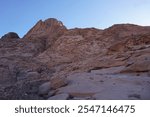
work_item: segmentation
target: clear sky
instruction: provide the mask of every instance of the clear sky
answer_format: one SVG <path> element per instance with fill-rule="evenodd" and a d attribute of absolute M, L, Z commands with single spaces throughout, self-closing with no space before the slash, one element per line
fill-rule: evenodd
<path fill-rule="evenodd" d="M 150 0 L 0 0 L 0 37 L 6 33 L 9 32 L 14 32 L 18 33 L 20 37 L 21 37 L 26 34 L 26 33 L 37 21 L 41 19 L 44 20 L 48 18 L 56 18 L 64 23 L 64 25 L 68 28 L 73 28 L 78 27 L 82 28 L 89 27 L 94 27 L 102 29 L 106 28 L 114 24 L 125 23 L 130 23 L 142 25 L 149 25 L 150 27 Z"/>

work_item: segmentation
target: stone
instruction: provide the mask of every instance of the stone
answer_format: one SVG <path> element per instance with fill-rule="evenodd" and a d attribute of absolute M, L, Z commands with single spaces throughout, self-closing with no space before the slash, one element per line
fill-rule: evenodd
<path fill-rule="evenodd" d="M 53 90 L 49 91 L 49 92 L 47 96 L 48 97 L 54 96 L 53 95 L 57 92 Z"/>
<path fill-rule="evenodd" d="M 28 72 L 27 74 L 27 78 L 30 79 L 39 79 L 40 75 L 38 72 Z"/>
<path fill-rule="evenodd" d="M 58 89 L 58 88 L 66 86 L 68 83 L 68 81 L 64 78 L 55 78 L 50 80 L 51 84 L 51 88 L 54 89 Z"/>
<path fill-rule="evenodd" d="M 58 94 L 54 96 L 48 98 L 48 100 L 65 100 L 69 99 L 69 94 Z"/>
<path fill-rule="evenodd" d="M 20 38 L 17 33 L 13 32 L 10 32 L 1 37 L 1 39 L 7 39 L 12 38 L 10 39 L 15 38 L 17 38 L 15 39 Z"/>
<path fill-rule="evenodd" d="M 39 86 L 39 89 L 38 94 L 41 95 L 47 95 L 51 88 L 51 83 L 49 82 L 47 82 Z"/>
<path fill-rule="evenodd" d="M 16 76 L 17 77 L 17 81 L 18 80 L 31 79 L 29 80 L 34 79 L 38 79 L 40 76 L 41 75 L 37 72 L 31 72 L 25 71 L 21 71 L 19 72 L 18 72 Z"/>

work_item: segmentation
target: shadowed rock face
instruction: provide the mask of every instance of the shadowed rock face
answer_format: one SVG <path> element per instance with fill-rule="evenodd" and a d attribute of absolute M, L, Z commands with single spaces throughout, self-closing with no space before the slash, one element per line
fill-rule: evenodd
<path fill-rule="evenodd" d="M 14 32 L 10 32 L 1 37 L 1 39 L 8 39 L 9 38 L 10 39 L 15 38 L 19 38 L 18 34 Z"/>
<path fill-rule="evenodd" d="M 16 33 L 9 33 L 3 36 L 0 40 L 0 99 L 150 99 L 150 93 L 149 95 L 150 85 L 150 27 L 146 27 L 130 24 L 117 24 L 103 30 L 92 28 L 87 28 L 83 29 L 79 28 L 71 29 L 67 29 L 63 24 L 63 23 L 53 18 L 51 18 L 44 21 L 40 20 L 21 40 Z"/>

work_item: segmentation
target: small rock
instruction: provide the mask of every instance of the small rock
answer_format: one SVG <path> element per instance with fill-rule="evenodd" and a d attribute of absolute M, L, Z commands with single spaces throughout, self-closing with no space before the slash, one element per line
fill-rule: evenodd
<path fill-rule="evenodd" d="M 31 79 L 29 80 L 34 79 L 38 79 L 40 76 L 41 75 L 37 72 L 32 72 L 24 71 L 20 71 L 22 72 L 18 72 L 17 75 L 17 80 L 18 80 Z"/>
<path fill-rule="evenodd" d="M 30 72 L 27 74 L 27 78 L 32 79 L 38 79 L 40 75 L 38 72 Z"/>
<path fill-rule="evenodd" d="M 43 84 L 39 87 L 39 95 L 44 95 L 48 94 L 48 93 L 51 88 L 51 83 L 49 82 L 47 82 Z"/>
<path fill-rule="evenodd" d="M 51 88 L 53 89 L 57 89 L 61 87 L 65 86 L 69 83 L 68 82 L 66 79 L 62 78 L 55 78 L 50 81 L 51 83 Z"/>
<path fill-rule="evenodd" d="M 69 94 L 60 94 L 53 96 L 47 99 L 50 100 L 67 100 L 69 98 Z"/>
<path fill-rule="evenodd" d="M 53 96 L 54 95 L 56 91 L 52 90 L 53 91 L 49 91 L 48 96 L 49 97 Z"/>

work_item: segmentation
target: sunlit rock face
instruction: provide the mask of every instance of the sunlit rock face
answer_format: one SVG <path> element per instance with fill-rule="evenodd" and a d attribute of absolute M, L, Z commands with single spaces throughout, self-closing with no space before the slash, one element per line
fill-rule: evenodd
<path fill-rule="evenodd" d="M 36 23 L 35 26 L 32 26 L 34 27 L 30 29 L 28 33 L 24 36 L 24 38 L 28 38 L 29 39 L 42 37 L 44 38 L 48 38 L 48 37 L 56 34 L 61 32 L 62 31 L 66 30 L 66 28 L 61 21 L 57 21 L 59 20 L 52 18 L 50 18 L 44 21 L 41 20 Z"/>
<path fill-rule="evenodd" d="M 62 22 L 54 18 L 50 18 L 44 21 L 41 20 L 34 25 L 21 40 L 15 32 L 11 32 L 3 36 L 0 40 L 0 99 L 69 99 L 73 100 L 80 99 L 150 99 L 150 92 L 149 94 L 150 86 L 150 27 L 147 27 L 130 24 L 117 24 L 103 30 L 94 28 L 90 28 L 80 29 L 82 28 L 67 29 Z"/>

